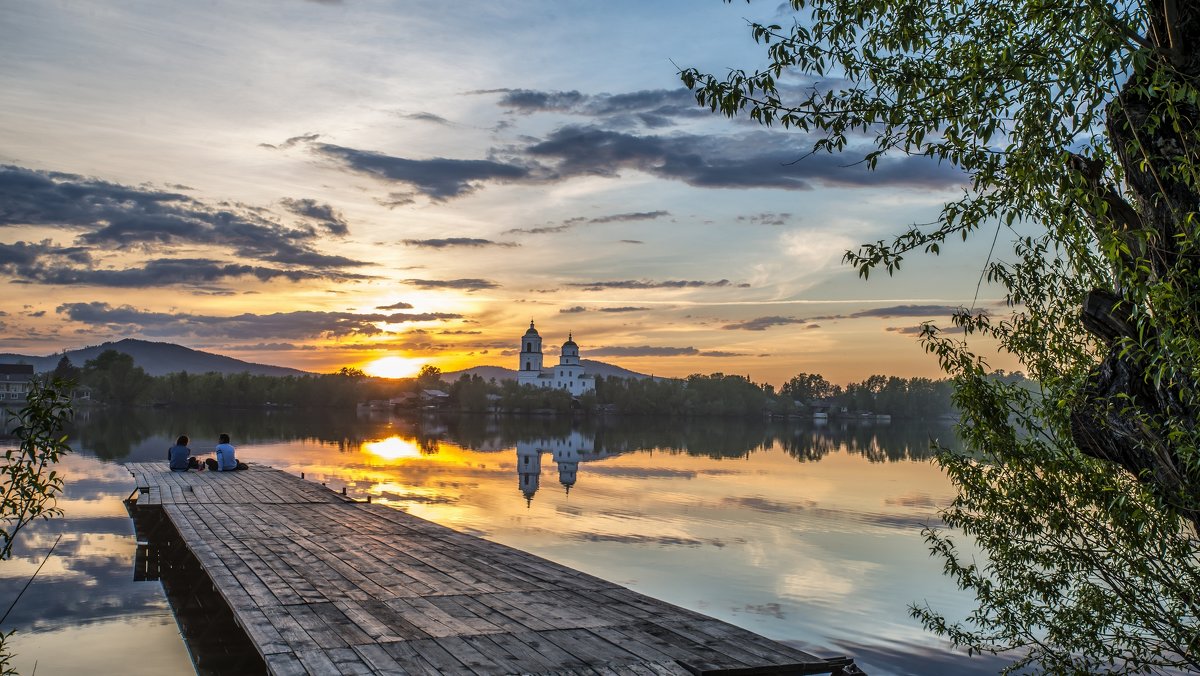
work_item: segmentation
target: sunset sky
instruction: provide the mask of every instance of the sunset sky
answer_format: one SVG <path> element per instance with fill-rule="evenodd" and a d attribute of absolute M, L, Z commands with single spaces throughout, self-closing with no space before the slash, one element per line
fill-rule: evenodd
<path fill-rule="evenodd" d="M 977 285 L 992 235 L 945 249 L 941 258 L 909 257 L 900 276 L 863 281 L 840 261 L 843 251 L 934 219 L 940 204 L 962 192 L 962 175 L 923 158 L 888 158 L 873 173 L 856 163 L 863 152 L 802 158 L 812 141 L 803 134 L 713 115 L 680 86 L 677 70 L 688 65 L 716 73 L 763 64 L 746 19 L 781 21 L 776 2 L 724 4 L 721 0 L 441 2 L 378 0 L 168 3 L 16 0 L 0 4 L 0 273 L 9 282 L 0 302 L 0 351 L 41 355 L 127 337 L 173 342 L 237 358 L 326 372 L 392 355 L 453 370 L 484 363 L 515 368 L 518 338 L 535 319 L 553 360 L 571 330 L 583 356 L 666 377 L 721 371 L 779 384 L 799 371 L 818 372 L 841 384 L 876 373 L 935 376 L 937 367 L 912 334 L 925 319 L 942 324 L 957 305 L 998 309 L 998 290 Z"/>

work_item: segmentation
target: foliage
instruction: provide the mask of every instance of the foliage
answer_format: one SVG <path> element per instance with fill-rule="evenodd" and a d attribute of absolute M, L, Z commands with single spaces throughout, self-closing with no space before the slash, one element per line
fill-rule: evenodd
<path fill-rule="evenodd" d="M 1024 0 L 790 0 L 799 17 L 792 27 L 752 24 L 752 36 L 767 49 L 768 66 L 755 72 L 733 71 L 722 78 L 687 69 L 680 74 L 703 106 L 812 134 L 813 152 L 855 152 L 869 168 L 886 170 L 916 155 L 961 169 L 965 186 L 931 224 L 912 226 L 893 240 L 869 244 L 845 256 L 864 278 L 878 268 L 894 274 L 910 251 L 938 254 L 948 241 L 982 231 L 991 239 L 1010 229 L 1012 253 L 988 258 L 986 280 L 1003 288 L 1010 314 L 995 317 L 963 309 L 955 319 L 968 338 L 985 335 L 1021 360 L 1038 390 L 990 377 L 984 359 L 966 344 L 926 327 L 923 340 L 953 377 L 969 453 L 944 452 L 939 458 L 960 494 L 943 519 L 973 538 L 990 559 L 977 565 L 946 532 L 926 534 L 949 575 L 979 600 L 967 623 L 952 624 L 928 606 L 912 610 L 929 628 L 974 651 L 1023 650 L 1026 662 L 1062 674 L 1200 668 L 1200 610 L 1194 593 L 1200 578 L 1200 456 L 1196 449 L 1200 434 L 1200 233 L 1197 229 L 1200 75 L 1200 5 L 1176 0 L 1050 3 Z"/>
<path fill-rule="evenodd" d="M 53 502 L 63 486 L 62 476 L 53 468 L 62 455 L 70 452 L 63 429 L 71 417 L 69 390 L 71 384 L 60 381 L 43 384 L 34 380 L 27 396 L 27 404 L 15 413 L 5 412 L 15 420 L 6 420 L 6 428 L 15 421 L 11 433 L 18 441 L 17 447 L 5 450 L 0 470 L 3 488 L 0 498 L 0 561 L 10 557 L 15 537 L 28 523 L 38 518 L 48 518 L 62 513 Z"/>
<path fill-rule="evenodd" d="M 151 384 L 151 379 L 142 368 L 136 365 L 132 356 L 113 350 L 106 350 L 95 358 L 85 362 L 81 375 L 81 383 L 92 388 L 92 398 L 122 406 L 128 406 L 138 402 Z"/>
<path fill-rule="evenodd" d="M 5 427 L 18 441 L 17 448 L 5 450 L 0 467 L 3 489 L 0 495 L 0 561 L 10 558 L 15 538 L 27 524 L 38 518 L 48 518 L 62 513 L 54 503 L 63 486 L 63 479 L 54 467 L 63 455 L 70 452 L 63 429 L 71 417 L 69 393 L 72 383 L 54 379 L 48 384 L 34 380 L 28 393 L 26 406 L 14 413 L 5 410 Z M 0 632 L 0 675 L 17 674 L 11 666 L 11 656 L 7 644 L 14 631 Z"/>

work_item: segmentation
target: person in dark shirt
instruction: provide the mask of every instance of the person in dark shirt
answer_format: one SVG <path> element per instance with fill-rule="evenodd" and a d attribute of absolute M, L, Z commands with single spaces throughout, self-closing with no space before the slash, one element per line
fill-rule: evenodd
<path fill-rule="evenodd" d="M 192 457 L 190 448 L 188 447 L 189 439 L 186 435 L 182 435 L 177 438 L 176 444 L 168 449 L 168 459 L 170 469 L 174 471 L 186 471 L 190 469 L 203 469 L 195 457 Z"/>

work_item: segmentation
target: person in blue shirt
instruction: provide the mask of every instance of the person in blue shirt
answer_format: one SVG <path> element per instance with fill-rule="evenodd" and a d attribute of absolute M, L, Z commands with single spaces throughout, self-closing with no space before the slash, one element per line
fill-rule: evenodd
<path fill-rule="evenodd" d="M 223 433 L 219 435 L 219 442 L 215 449 L 217 470 L 222 471 L 230 471 L 246 468 L 246 465 L 237 461 L 235 457 L 235 448 L 230 442 L 230 435 Z"/>
<path fill-rule="evenodd" d="M 190 469 L 203 469 L 195 457 L 192 457 L 190 448 L 188 447 L 189 439 L 186 435 L 182 435 L 177 438 L 176 444 L 168 449 L 168 454 L 169 468 L 173 471 L 186 471 Z"/>

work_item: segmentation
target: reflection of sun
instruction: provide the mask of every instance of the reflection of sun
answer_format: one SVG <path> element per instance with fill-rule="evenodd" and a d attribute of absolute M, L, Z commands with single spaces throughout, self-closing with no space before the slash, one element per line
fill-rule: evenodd
<path fill-rule="evenodd" d="M 417 359 L 394 356 L 389 356 L 378 359 L 365 365 L 363 370 L 369 375 L 386 378 L 402 378 L 411 377 L 417 374 L 423 362 Z"/>
<path fill-rule="evenodd" d="M 422 455 L 416 444 L 410 441 L 395 436 L 378 441 L 364 442 L 362 446 L 363 451 L 387 460 L 395 460 L 405 458 L 418 458 Z"/>

